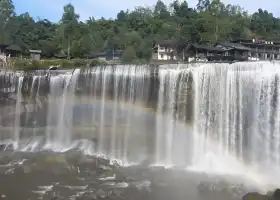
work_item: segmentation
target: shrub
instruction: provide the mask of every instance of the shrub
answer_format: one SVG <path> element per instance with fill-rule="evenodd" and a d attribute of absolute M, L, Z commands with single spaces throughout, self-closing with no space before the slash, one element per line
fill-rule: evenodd
<path fill-rule="evenodd" d="M 86 67 L 88 63 L 87 60 L 79 59 L 75 59 L 71 60 L 73 66 L 76 67 Z"/>

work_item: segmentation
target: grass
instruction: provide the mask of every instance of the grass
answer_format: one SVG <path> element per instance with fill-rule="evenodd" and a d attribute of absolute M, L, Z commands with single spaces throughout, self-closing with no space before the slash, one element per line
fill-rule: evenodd
<path fill-rule="evenodd" d="M 85 67 L 92 66 L 98 66 L 107 65 L 108 63 L 104 61 L 97 60 L 91 59 L 74 59 L 68 60 L 64 59 L 48 60 L 39 60 L 39 61 L 27 59 L 13 59 L 10 61 L 10 65 L 13 70 L 21 70 L 25 71 L 38 70 L 44 70 L 49 69 L 50 66 L 57 66 L 62 69 L 69 69 Z"/>

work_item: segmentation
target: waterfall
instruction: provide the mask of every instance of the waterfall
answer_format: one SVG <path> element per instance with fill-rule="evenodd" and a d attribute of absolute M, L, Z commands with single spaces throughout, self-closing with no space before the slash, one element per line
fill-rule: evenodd
<path fill-rule="evenodd" d="M 248 173 L 249 169 L 257 172 L 278 174 L 280 170 L 280 89 L 279 83 L 280 69 L 279 63 L 263 62 L 244 62 L 231 64 L 212 64 L 145 66 L 128 65 L 124 66 L 102 66 L 89 69 L 77 69 L 73 71 L 41 72 L 36 72 L 32 74 L 20 73 L 0 73 L 1 102 L 5 99 L 13 105 L 14 112 L 7 113 L 8 105 L 1 109 L 1 128 L 6 131 L 1 138 L 12 140 L 15 149 L 19 150 L 18 146 L 22 143 L 22 147 L 27 144 L 22 141 L 31 137 L 34 141 L 38 141 L 39 136 L 44 139 L 29 148 L 19 148 L 23 151 L 32 151 L 45 149 L 60 152 L 75 148 L 86 153 L 120 160 L 125 164 L 137 163 L 148 160 L 150 164 L 187 167 L 187 169 L 221 173 Z M 24 109 L 25 104 L 41 104 L 30 112 Z M 11 100 L 12 93 L 15 101 Z"/>
<path fill-rule="evenodd" d="M 49 148 L 55 151 L 62 151 L 67 150 L 70 146 L 72 142 L 71 140 L 72 136 L 72 128 L 73 124 L 72 120 L 73 114 L 73 106 L 75 103 L 75 91 L 78 78 L 80 70 L 74 70 L 73 73 L 70 73 L 63 75 L 52 77 L 50 77 L 50 89 L 48 109 L 48 125 L 46 136 L 46 140 L 47 142 L 45 148 L 49 149 Z"/>
<path fill-rule="evenodd" d="M 22 97 L 22 93 L 21 91 L 23 83 L 23 77 L 19 77 L 18 81 L 17 94 L 16 99 L 15 114 L 14 131 L 13 144 L 14 142 L 14 148 L 17 149 L 18 147 L 19 142 L 20 138 L 20 120 L 22 108 L 21 109 Z"/>

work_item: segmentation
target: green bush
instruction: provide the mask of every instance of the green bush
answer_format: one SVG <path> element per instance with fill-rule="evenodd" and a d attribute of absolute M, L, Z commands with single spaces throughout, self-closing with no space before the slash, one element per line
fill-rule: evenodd
<path fill-rule="evenodd" d="M 101 66 L 109 64 L 105 61 L 103 61 L 94 59 L 90 61 L 89 64 L 89 65 L 93 67 L 96 66 Z"/>
<path fill-rule="evenodd" d="M 49 69 L 50 66 L 57 66 L 61 68 L 62 69 L 66 69 L 81 68 L 89 66 L 91 67 L 100 66 L 119 63 L 120 64 L 134 64 L 138 65 L 147 64 L 147 61 L 146 61 L 142 59 L 134 59 L 134 60 L 130 62 L 110 61 L 107 62 L 105 61 L 94 59 L 89 60 L 83 59 L 76 59 L 68 60 L 64 59 L 48 60 L 39 60 L 39 61 L 27 59 L 12 59 L 11 62 L 12 67 L 14 70 L 33 71 L 31 70 Z"/>
<path fill-rule="evenodd" d="M 74 67 L 86 67 L 88 63 L 87 60 L 79 59 L 75 59 L 71 60 L 71 61 Z"/>
<path fill-rule="evenodd" d="M 64 69 L 73 68 L 73 66 L 69 60 L 60 60 L 59 64 L 59 68 L 60 67 Z"/>

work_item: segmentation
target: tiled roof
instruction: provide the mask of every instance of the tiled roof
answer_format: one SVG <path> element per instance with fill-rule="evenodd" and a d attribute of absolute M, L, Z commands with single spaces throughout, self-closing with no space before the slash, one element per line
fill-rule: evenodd
<path fill-rule="evenodd" d="M 224 45 L 222 46 L 233 48 L 239 50 L 248 50 L 249 52 L 250 48 L 246 47 L 239 43 L 225 43 L 221 45 Z"/>

